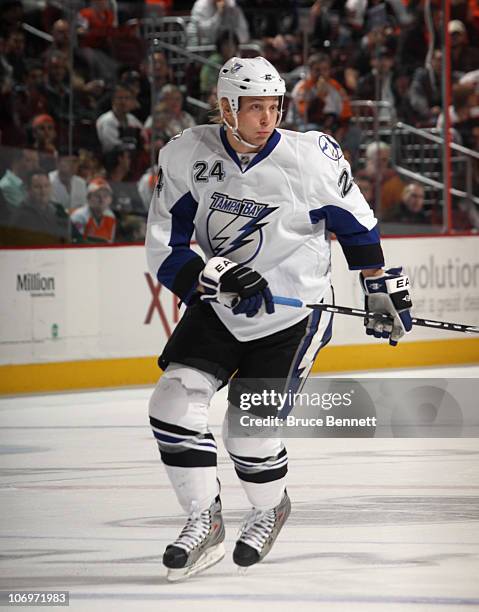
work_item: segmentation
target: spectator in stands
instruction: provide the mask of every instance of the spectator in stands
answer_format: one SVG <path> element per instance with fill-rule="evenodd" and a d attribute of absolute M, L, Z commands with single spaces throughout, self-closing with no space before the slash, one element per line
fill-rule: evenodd
<path fill-rule="evenodd" d="M 15 86 L 14 93 L 14 104 L 20 120 L 23 125 L 29 124 L 34 116 L 47 113 L 47 101 L 45 97 L 41 92 L 44 79 L 44 71 L 41 63 L 35 60 L 28 60 L 26 63 L 26 69 L 24 82 Z"/>
<path fill-rule="evenodd" d="M 400 203 L 404 187 L 405 186 L 398 173 L 391 167 L 390 150 L 390 146 L 383 141 L 369 143 L 366 149 L 366 167 L 357 173 L 358 177 L 367 177 L 373 182 L 373 190 L 374 196 L 369 202 L 374 210 L 378 218 L 382 220 L 394 206 Z"/>
<path fill-rule="evenodd" d="M 40 170 L 35 170 L 26 177 L 27 197 L 15 214 L 11 223 L 15 244 L 19 246 L 43 246 L 68 243 L 69 234 L 69 219 L 62 206 L 51 201 L 51 187 L 47 172 Z"/>
<path fill-rule="evenodd" d="M 448 23 L 448 30 L 450 35 L 451 53 L 451 65 L 452 71 L 460 76 L 465 73 L 476 70 L 479 65 L 479 49 L 470 45 L 468 39 L 467 31 L 463 23 L 458 20 L 453 20 Z"/>
<path fill-rule="evenodd" d="M 278 36 L 288 35 L 294 32 L 298 32 L 302 35 L 301 29 L 299 26 L 299 3 L 295 0 L 237 0 L 237 4 L 243 10 L 248 21 L 251 39 L 262 40 Z"/>
<path fill-rule="evenodd" d="M 397 46 L 397 40 L 393 29 L 387 21 L 383 23 L 376 24 L 368 28 L 356 46 L 356 52 L 354 58 L 354 65 L 360 76 L 365 76 L 370 72 L 372 59 L 378 56 L 380 50 L 387 49 L 390 54 L 394 57 Z"/>
<path fill-rule="evenodd" d="M 262 38 L 262 55 L 283 73 L 290 73 L 302 65 L 303 59 L 303 40 L 301 36 L 301 31 L 294 34 L 279 34 L 275 36 Z"/>
<path fill-rule="evenodd" d="M 419 183 L 415 182 L 411 182 L 404 187 L 399 204 L 391 208 L 384 216 L 382 220 L 388 222 L 422 225 L 431 223 L 430 219 L 424 210 L 424 202 L 425 198 L 424 187 Z"/>
<path fill-rule="evenodd" d="M 175 135 L 169 129 L 170 115 L 164 103 L 160 103 L 155 106 L 152 117 L 145 124 L 144 134 L 148 144 L 148 149 L 150 153 L 150 159 L 157 160 L 159 152 L 164 145 Z"/>
<path fill-rule="evenodd" d="M 336 80 L 329 78 L 330 60 L 326 54 L 320 53 L 311 56 L 308 60 L 308 75 L 296 84 L 292 92 L 292 96 L 294 107 L 303 129 L 328 129 L 332 125 L 338 125 L 341 119 L 348 120 L 351 115 L 349 100 L 344 90 Z"/>
<path fill-rule="evenodd" d="M 33 149 L 39 152 L 40 166 L 43 170 L 49 172 L 56 169 L 56 162 L 58 154 L 56 143 L 57 135 L 54 119 L 48 114 L 42 114 L 34 117 L 32 121 L 32 127 Z"/>
<path fill-rule="evenodd" d="M 478 69 L 472 71 L 464 74 L 459 80 L 459 84 L 463 85 L 464 84 L 470 84 L 474 85 L 476 93 L 479 94 L 479 66 Z"/>
<path fill-rule="evenodd" d="M 48 114 L 52 116 L 57 122 L 57 127 L 61 128 L 60 123 L 67 124 L 69 119 L 70 111 L 70 97 L 72 93 L 70 89 L 70 84 L 68 58 L 65 53 L 58 51 L 51 54 L 47 60 L 46 65 L 46 69 L 45 80 L 41 88 L 41 92 L 47 101 Z"/>
<path fill-rule="evenodd" d="M 107 178 L 112 189 L 113 201 L 111 207 L 117 219 L 116 242 L 129 242 L 137 240 L 132 237 L 142 225 L 139 220 L 147 217 L 147 210 L 138 191 L 137 182 L 133 180 L 128 180 L 131 164 L 130 152 L 121 149 L 117 149 L 105 155 L 104 159 L 104 163 L 107 173 Z"/>
<path fill-rule="evenodd" d="M 387 105 L 380 108 L 379 113 L 379 119 L 384 122 L 389 123 L 395 118 L 395 95 L 393 87 L 393 77 L 394 53 L 389 47 L 383 46 L 377 50 L 375 54 L 371 56 L 370 62 L 371 66 L 371 71 L 367 74 L 359 79 L 356 95 L 358 99 L 367 100 L 374 100 L 386 103 Z"/>
<path fill-rule="evenodd" d="M 11 153 L 11 162 L 10 169 L 7 170 L 0 181 L 0 190 L 5 201 L 14 209 L 19 208 L 27 196 L 27 191 L 25 183 L 26 177 L 33 171 L 39 169 L 39 159 L 37 151 L 29 149 L 20 149 L 14 148 Z"/>
<path fill-rule="evenodd" d="M 140 65 L 141 85 L 140 101 L 144 98 L 149 109 L 152 102 L 156 103 L 158 100 L 159 93 L 164 85 L 174 82 L 173 71 L 169 65 L 167 58 L 164 52 L 157 50 Z M 141 101 L 141 107 L 145 104 Z"/>
<path fill-rule="evenodd" d="M 73 47 L 73 63 L 75 71 L 78 74 L 87 82 L 93 79 L 102 79 L 106 81 L 116 72 L 118 65 L 115 59 L 100 50 L 89 47 L 79 47 L 76 43 Z M 51 45 L 45 52 L 43 56 L 46 61 L 53 54 L 58 51 L 62 52 L 68 56 L 70 52 L 70 24 L 64 19 L 57 19 L 52 26 L 51 33 L 53 40 Z"/>
<path fill-rule="evenodd" d="M 146 217 L 130 215 L 122 222 L 121 229 L 121 234 L 118 232 L 117 242 L 128 243 L 139 243 L 144 246 L 146 231 Z"/>
<path fill-rule="evenodd" d="M 441 83 L 442 51 L 437 48 L 433 53 L 430 66 L 420 67 L 415 70 L 409 91 L 409 98 L 411 106 L 416 114 L 417 118 L 415 123 L 424 126 L 434 126 L 441 111 L 442 103 Z"/>
<path fill-rule="evenodd" d="M 443 17 L 440 3 L 436 3 L 432 2 L 430 6 L 431 18 L 431 22 L 425 17 L 424 7 L 417 3 L 409 3 L 409 11 L 413 18 L 412 24 L 402 27 L 398 35 L 397 46 L 397 65 L 404 67 L 409 68 L 412 74 L 416 68 L 422 67 L 425 65 L 430 44 L 432 39 L 437 47 L 441 46 L 443 26 Z M 432 26 L 432 31 L 428 28 Z"/>
<path fill-rule="evenodd" d="M 141 199 L 137 189 L 136 183 L 130 180 L 130 173 L 132 160 L 130 151 L 121 147 L 115 148 L 104 155 L 103 161 L 106 172 L 106 176 L 112 193 L 113 200 L 111 204 L 111 208 L 117 215 L 135 213 L 142 214 L 146 214 L 146 210 Z"/>
<path fill-rule="evenodd" d="M 159 95 L 160 105 L 157 109 L 168 114 L 168 124 L 166 132 L 172 137 L 185 129 L 196 126 L 196 122 L 190 114 L 183 110 L 183 96 L 179 88 L 174 85 L 169 84 L 164 86 Z M 145 128 L 151 128 L 152 124 L 152 119 L 150 116 L 145 123 Z"/>
<path fill-rule="evenodd" d="M 221 31 L 230 31 L 235 33 L 241 43 L 246 43 L 249 39 L 249 28 L 248 23 L 242 11 L 236 4 L 236 0 L 195 0 L 194 4 L 191 11 L 191 20 L 188 26 L 189 44 L 214 44 L 218 36 Z"/>
<path fill-rule="evenodd" d="M 117 25 L 117 20 L 114 12 L 110 6 L 109 0 L 90 0 L 90 6 L 80 10 L 77 17 L 79 34 L 93 33 L 99 36 L 107 34 L 111 29 Z"/>
<path fill-rule="evenodd" d="M 16 83 L 20 83 L 23 82 L 26 70 L 25 57 L 25 33 L 20 29 L 13 30 L 7 35 L 5 43 L 6 58 L 13 70 L 13 78 Z"/>
<path fill-rule="evenodd" d="M 173 7 L 173 0 L 145 0 L 144 13 L 146 17 L 153 15 L 158 17 L 162 17 L 168 15 L 171 11 Z"/>
<path fill-rule="evenodd" d="M 54 52 L 59 51 L 68 54 L 70 51 L 70 27 L 68 21 L 64 19 L 58 19 L 53 24 L 51 30 L 52 42 L 44 54 L 44 58 L 47 59 Z"/>
<path fill-rule="evenodd" d="M 476 41 L 479 34 L 479 5 L 476 0 L 464 0 L 467 5 L 466 12 L 466 17 L 468 24 L 472 30 L 476 33 Z"/>
<path fill-rule="evenodd" d="M 48 113 L 53 116 L 56 121 L 60 142 L 66 142 L 68 137 L 68 128 L 70 120 L 70 100 L 73 96 L 73 112 L 77 125 L 85 121 L 91 125 L 98 115 L 97 106 L 101 100 L 105 85 L 102 79 L 89 80 L 90 70 L 85 66 L 85 62 L 78 61 L 77 52 L 84 51 L 74 48 L 73 66 L 70 66 L 67 52 L 50 47 L 44 55 L 46 70 L 44 82 L 40 88 L 40 92 L 46 100 Z M 62 33 L 66 22 L 58 19 L 55 23 Z"/>
<path fill-rule="evenodd" d="M 136 100 L 136 107 L 132 109 L 132 113 L 141 121 L 144 122 L 150 113 L 151 104 L 151 100 L 142 96 L 142 85 L 140 73 L 136 70 L 132 70 L 129 68 L 120 72 L 119 80 L 119 84 L 124 86 L 131 90 Z"/>
<path fill-rule="evenodd" d="M 216 86 L 220 67 L 231 57 L 240 56 L 239 45 L 239 40 L 235 33 L 231 31 L 222 31 L 218 36 L 215 43 L 216 48 L 216 52 L 208 57 L 208 61 L 217 64 L 216 66 L 205 64 L 202 66 L 200 74 L 200 90 L 203 98 L 207 97 L 212 88 Z"/>
<path fill-rule="evenodd" d="M 11 31 L 21 29 L 24 18 L 23 4 L 21 0 L 4 0 L 0 5 L 0 32 L 5 36 Z"/>
<path fill-rule="evenodd" d="M 99 161 L 90 150 L 80 149 L 78 158 L 77 175 L 82 178 L 88 183 L 95 177 L 104 176 L 105 172 Z"/>
<path fill-rule="evenodd" d="M 367 202 L 372 205 L 374 201 L 374 187 L 372 179 L 368 176 L 363 173 L 359 174 L 355 177 L 355 183 L 356 183 Z"/>
<path fill-rule="evenodd" d="M 143 125 L 131 112 L 138 104 L 132 91 L 124 85 L 117 85 L 113 91 L 111 110 L 103 114 L 97 119 L 96 126 L 98 137 L 104 153 L 111 151 L 116 147 L 123 146 L 134 150 L 142 146 L 142 141 L 141 133 Z"/>
<path fill-rule="evenodd" d="M 372 20 L 386 18 L 394 16 L 395 20 L 403 25 L 408 25 L 411 21 L 411 17 L 401 0 L 388 0 L 386 3 L 377 1 L 369 2 L 362 0 L 346 0 L 345 5 L 348 22 L 354 29 L 360 30 Z M 378 7 L 382 9 L 379 15 L 373 10 Z"/>
<path fill-rule="evenodd" d="M 411 105 L 409 95 L 412 77 L 409 67 L 396 66 L 393 73 L 393 83 L 394 107 L 396 118 L 397 120 L 411 125 L 415 125 L 417 120 L 417 115 Z"/>
<path fill-rule="evenodd" d="M 343 47 L 351 44 L 351 28 L 347 26 L 346 21 L 337 10 L 331 10 L 331 6 L 326 3 L 322 0 L 316 0 L 310 8 L 309 16 L 312 24 L 312 28 L 311 43 L 314 48 L 322 48 Z"/>
<path fill-rule="evenodd" d="M 87 194 L 87 204 L 76 210 L 71 214 L 72 232 L 73 241 L 100 242 L 106 242 L 111 243 L 115 240 L 116 226 L 116 218 L 110 207 L 112 202 L 112 191 L 110 186 L 104 178 L 93 178 L 88 185 Z"/>
<path fill-rule="evenodd" d="M 64 150 L 58 155 L 57 169 L 50 172 L 49 177 L 52 188 L 52 197 L 54 201 L 62 205 L 64 209 L 68 212 L 82 206 L 86 203 L 87 195 L 87 185 L 85 180 L 77 175 L 78 157 L 73 154 L 70 155 L 68 151 Z"/>
<path fill-rule="evenodd" d="M 477 124 L 478 116 L 479 97 L 474 84 L 471 82 L 462 84 L 460 83 L 453 86 L 452 97 L 452 104 L 449 108 L 450 123 L 453 130 L 453 140 L 469 148 L 474 147 L 474 142 L 472 136 L 472 128 Z M 442 128 L 444 120 L 442 112 L 438 118 L 437 127 Z"/>
<path fill-rule="evenodd" d="M 329 132 L 341 143 L 342 147 L 350 152 L 354 162 L 358 155 L 361 135 L 359 129 L 350 123 L 352 115 L 349 97 L 340 83 L 331 77 L 331 59 L 326 53 L 318 53 L 312 55 L 308 60 L 308 76 L 297 83 L 292 92 L 293 106 L 301 120 L 303 130 L 318 129 Z"/>

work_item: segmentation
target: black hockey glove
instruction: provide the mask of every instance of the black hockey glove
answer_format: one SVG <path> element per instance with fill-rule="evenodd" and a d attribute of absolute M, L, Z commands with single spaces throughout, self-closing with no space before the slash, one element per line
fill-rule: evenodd
<path fill-rule="evenodd" d="M 400 338 L 412 329 L 412 322 L 410 310 L 412 303 L 409 291 L 409 277 L 402 274 L 402 267 L 387 269 L 379 276 L 364 278 L 360 273 L 360 280 L 365 296 L 365 309 L 371 312 L 390 314 L 390 322 L 375 317 L 365 318 L 366 334 L 373 335 L 377 338 L 389 338 L 389 342 L 392 346 L 396 346 Z"/>
<path fill-rule="evenodd" d="M 264 303 L 266 313 L 270 314 L 274 313 L 274 304 L 272 295 L 267 282 L 259 273 L 248 267 L 238 264 L 222 257 L 214 257 L 208 261 L 205 267 L 199 276 L 199 281 L 204 289 L 204 293 L 200 294 L 200 299 L 206 302 L 213 302 L 220 303 L 232 309 L 233 314 L 245 314 L 249 318 L 257 314 Z"/>

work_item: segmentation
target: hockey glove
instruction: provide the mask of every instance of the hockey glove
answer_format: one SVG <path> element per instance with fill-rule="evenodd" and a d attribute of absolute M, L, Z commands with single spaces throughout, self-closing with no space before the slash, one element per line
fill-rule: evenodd
<path fill-rule="evenodd" d="M 222 257 L 214 257 L 208 261 L 205 267 L 199 276 L 199 281 L 204 289 L 204 293 L 200 294 L 200 299 L 206 302 L 213 302 L 220 303 L 232 309 L 233 314 L 246 314 L 247 318 L 256 315 L 264 303 L 266 313 L 270 314 L 274 312 L 273 298 L 267 282 L 260 274 L 248 267 L 238 264 Z"/>
<path fill-rule="evenodd" d="M 371 312 L 388 314 L 391 318 L 390 322 L 384 320 L 377 317 L 366 317 L 364 321 L 367 335 L 373 335 L 377 338 L 389 338 L 389 342 L 392 346 L 396 346 L 400 338 L 412 329 L 412 321 L 410 311 L 412 303 L 409 291 L 409 277 L 402 274 L 402 267 L 387 269 L 382 275 L 364 278 L 360 273 L 360 280 L 365 296 L 365 309 Z"/>

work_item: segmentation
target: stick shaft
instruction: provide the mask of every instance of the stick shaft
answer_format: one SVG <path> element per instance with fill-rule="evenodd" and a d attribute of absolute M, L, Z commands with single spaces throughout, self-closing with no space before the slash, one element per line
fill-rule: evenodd
<path fill-rule="evenodd" d="M 333 313 L 359 317 L 370 317 L 381 318 L 385 320 L 390 320 L 390 317 L 384 313 L 374 313 L 359 309 L 349 307 L 324 304 L 305 304 L 300 300 L 293 298 L 287 298 L 279 296 L 274 296 L 274 304 L 296 307 L 304 307 Z M 479 327 L 463 324 L 419 318 L 412 318 L 413 325 L 437 329 L 467 333 L 479 333 Z"/>

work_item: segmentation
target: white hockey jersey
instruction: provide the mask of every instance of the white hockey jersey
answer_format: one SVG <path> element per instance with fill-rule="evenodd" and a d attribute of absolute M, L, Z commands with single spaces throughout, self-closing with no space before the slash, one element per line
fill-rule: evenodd
<path fill-rule="evenodd" d="M 194 238 L 207 258 L 222 256 L 255 269 L 267 279 L 273 295 L 298 298 L 306 302 L 319 302 L 330 286 L 330 232 L 335 232 L 351 269 L 379 268 L 384 262 L 374 215 L 351 176 L 350 167 L 336 141 L 328 135 L 318 132 L 302 133 L 276 129 L 265 146 L 245 168 L 227 140 L 224 128 L 218 125 L 203 125 L 186 130 L 160 151 L 158 182 L 150 205 L 146 242 L 148 266 L 153 276 L 187 303 L 195 289 L 204 261 L 190 246 Z M 293 325 L 308 315 L 310 310 L 277 305 L 275 314 L 260 313 L 252 318 L 234 314 L 224 305 L 212 305 L 220 319 L 235 337 L 242 341 L 256 339 Z"/>

